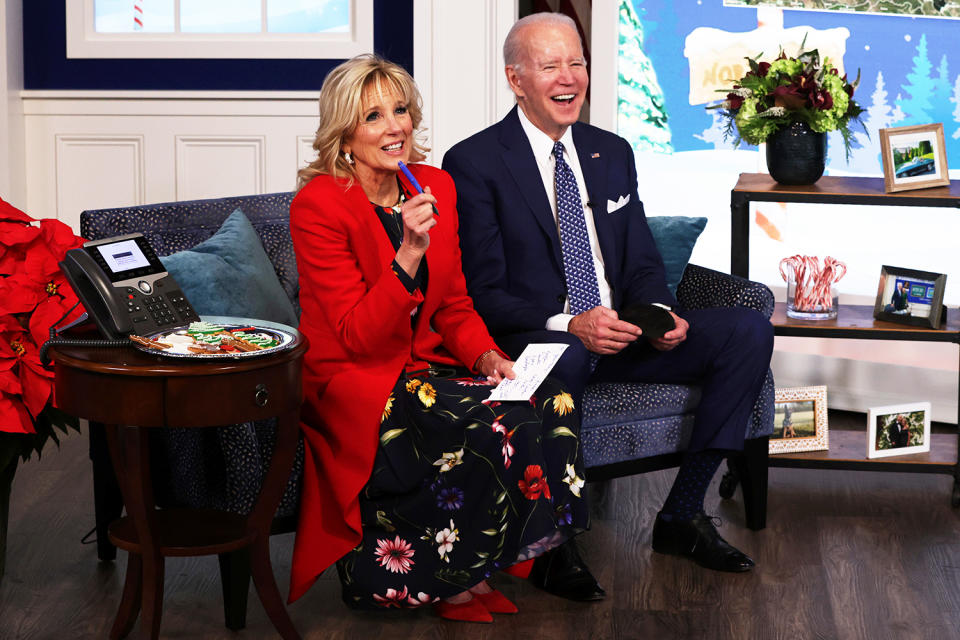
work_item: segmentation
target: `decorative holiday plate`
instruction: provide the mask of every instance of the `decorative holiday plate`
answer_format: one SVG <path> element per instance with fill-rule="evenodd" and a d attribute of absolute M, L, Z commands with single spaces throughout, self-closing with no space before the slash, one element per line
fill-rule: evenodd
<path fill-rule="evenodd" d="M 171 357 L 190 358 L 247 358 L 270 354 L 289 348 L 299 340 L 299 333 L 293 328 L 286 325 L 259 320 L 223 317 L 202 317 L 200 322 L 193 322 L 188 325 L 164 329 L 145 336 L 130 335 L 136 347 L 142 351 Z"/>

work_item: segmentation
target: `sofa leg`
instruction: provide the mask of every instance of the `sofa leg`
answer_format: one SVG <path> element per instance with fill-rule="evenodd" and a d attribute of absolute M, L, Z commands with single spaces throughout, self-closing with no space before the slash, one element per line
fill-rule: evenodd
<path fill-rule="evenodd" d="M 225 626 L 235 632 L 245 627 L 251 570 L 249 548 L 243 548 L 234 551 L 218 554 L 224 606 Z"/>
<path fill-rule="evenodd" d="M 752 530 L 760 530 L 766 527 L 766 519 L 768 484 L 768 447 L 769 437 L 747 439 L 742 453 L 732 457 L 737 474 L 741 482 L 747 526 Z"/>
<path fill-rule="evenodd" d="M 727 470 L 722 477 L 719 486 L 718 492 L 722 499 L 732 499 L 740 479 L 736 469 L 736 464 L 729 459 L 727 461 Z"/>
<path fill-rule="evenodd" d="M 110 541 L 108 535 L 108 525 L 121 516 L 123 509 L 123 499 L 110 457 L 104 427 L 101 423 L 90 422 L 88 434 L 89 444 L 89 456 L 92 461 L 95 520 L 98 557 L 100 561 L 113 561 L 116 557 L 117 549 Z"/>

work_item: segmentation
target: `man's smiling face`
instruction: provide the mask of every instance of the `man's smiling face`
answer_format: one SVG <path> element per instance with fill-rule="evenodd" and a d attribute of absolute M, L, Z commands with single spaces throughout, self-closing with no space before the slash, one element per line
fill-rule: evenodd
<path fill-rule="evenodd" d="M 555 140 L 559 139 L 570 125 L 577 121 L 584 101 L 589 79 L 578 34 L 570 27 L 562 24 L 542 23 L 530 25 L 520 34 L 525 44 L 524 52 L 519 63 L 505 67 L 508 81 L 517 98 L 518 104 L 531 123 Z"/>

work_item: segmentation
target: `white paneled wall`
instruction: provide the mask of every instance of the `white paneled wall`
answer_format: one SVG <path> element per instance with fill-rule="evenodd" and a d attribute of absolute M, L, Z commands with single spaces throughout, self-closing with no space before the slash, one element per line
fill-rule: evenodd
<path fill-rule="evenodd" d="M 56 217 L 78 229 L 80 211 L 87 209 L 293 190 L 298 168 L 315 157 L 311 146 L 317 123 L 315 95 L 308 93 L 284 94 L 223 93 L 173 94 L 169 92 L 105 93 L 51 92 L 24 92 L 26 144 L 27 208 L 34 217 Z"/>
<path fill-rule="evenodd" d="M 24 142 L 22 104 L 18 94 L 23 87 L 22 7 L 21 0 L 0 0 L 0 197 L 16 206 L 23 207 L 26 203 L 25 175 L 23 162 Z"/>

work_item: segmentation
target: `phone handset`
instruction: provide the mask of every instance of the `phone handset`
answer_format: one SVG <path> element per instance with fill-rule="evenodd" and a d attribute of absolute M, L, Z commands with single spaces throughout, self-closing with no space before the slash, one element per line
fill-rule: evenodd
<path fill-rule="evenodd" d="M 88 253 L 82 250 L 72 250 L 67 253 L 60 265 L 68 276 L 78 276 L 68 278 L 74 286 L 75 292 L 104 335 L 109 338 L 124 338 L 133 332 L 133 324 L 129 313 L 121 304 L 116 295 L 112 295 L 116 291 L 110 281 L 96 262 Z"/>

